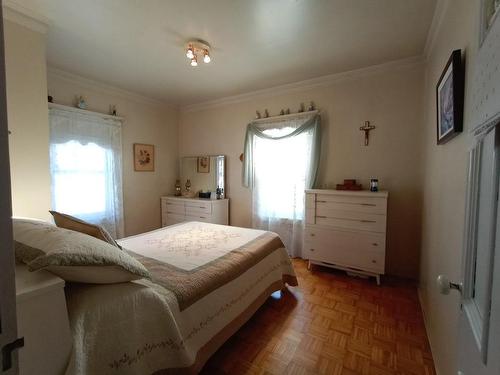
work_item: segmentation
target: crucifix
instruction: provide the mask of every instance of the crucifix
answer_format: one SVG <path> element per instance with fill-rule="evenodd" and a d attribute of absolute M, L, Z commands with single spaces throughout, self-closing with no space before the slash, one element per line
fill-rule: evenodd
<path fill-rule="evenodd" d="M 370 131 L 375 129 L 376 127 L 372 125 L 370 125 L 370 121 L 365 121 L 365 125 L 359 128 L 361 130 L 359 131 L 364 131 L 364 134 L 365 146 L 368 146 L 369 142 L 369 133 Z"/>

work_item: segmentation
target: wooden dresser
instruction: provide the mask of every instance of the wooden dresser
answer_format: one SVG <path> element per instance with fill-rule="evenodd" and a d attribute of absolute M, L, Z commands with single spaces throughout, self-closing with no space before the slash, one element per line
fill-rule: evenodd
<path fill-rule="evenodd" d="M 161 197 L 162 226 L 166 226 L 188 221 L 199 221 L 227 225 L 229 224 L 228 219 L 229 200 L 227 198 L 218 200 L 198 198 L 191 198 L 171 196 Z"/>
<path fill-rule="evenodd" d="M 305 211 L 304 257 L 309 260 L 309 264 L 317 264 L 337 268 L 352 273 L 375 277 L 380 285 L 380 275 L 384 274 L 385 270 L 386 227 L 388 192 L 322 190 L 314 189 L 306 190 Z"/>

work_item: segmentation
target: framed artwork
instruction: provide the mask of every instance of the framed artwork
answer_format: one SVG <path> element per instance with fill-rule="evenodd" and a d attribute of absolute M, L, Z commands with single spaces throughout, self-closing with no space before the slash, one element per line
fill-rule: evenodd
<path fill-rule="evenodd" d="M 440 145 L 447 142 L 462 132 L 463 126 L 464 79 L 464 70 L 462 65 L 461 50 L 453 51 L 439 80 L 436 87 L 437 115 L 437 144 Z"/>
<path fill-rule="evenodd" d="M 197 172 L 200 173 L 209 173 L 210 171 L 210 157 L 208 156 L 202 156 L 197 158 Z"/>
<path fill-rule="evenodd" d="M 154 145 L 134 143 L 133 147 L 134 149 L 134 171 L 154 171 Z"/>

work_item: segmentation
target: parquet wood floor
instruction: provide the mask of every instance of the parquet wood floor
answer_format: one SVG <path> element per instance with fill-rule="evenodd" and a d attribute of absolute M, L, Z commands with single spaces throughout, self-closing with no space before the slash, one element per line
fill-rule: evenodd
<path fill-rule="evenodd" d="M 307 270 L 305 260 L 293 260 L 300 286 L 287 291 L 274 293 L 247 323 L 213 355 L 202 370 L 202 374 L 253 374 L 257 375 L 278 374 L 384 375 L 436 375 L 428 342 L 415 286 L 404 280 L 385 278 L 380 286 L 376 286 L 373 279 L 368 280 L 349 277 L 344 273 L 326 268 L 315 266 L 311 272 Z"/>

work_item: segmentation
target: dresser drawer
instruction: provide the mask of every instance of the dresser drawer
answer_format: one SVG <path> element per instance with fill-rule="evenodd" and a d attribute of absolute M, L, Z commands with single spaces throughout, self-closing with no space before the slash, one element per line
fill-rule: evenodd
<path fill-rule="evenodd" d="M 167 226 L 176 224 L 187 221 L 186 220 L 186 217 L 183 215 L 174 214 L 170 214 L 166 217 L 164 226 L 165 225 Z"/>
<path fill-rule="evenodd" d="M 212 210 L 212 202 L 202 201 L 190 201 L 185 203 L 186 205 L 186 213 L 189 214 L 191 213 L 195 215 L 202 213 L 205 214 L 211 214 Z"/>
<path fill-rule="evenodd" d="M 385 198 L 369 197 L 343 196 L 320 194 L 316 194 L 316 208 L 328 209 L 373 214 L 386 214 L 387 208 L 387 201 Z"/>
<path fill-rule="evenodd" d="M 169 214 L 179 214 L 184 215 L 185 211 L 185 206 L 183 201 L 179 201 L 174 199 L 167 199 L 162 201 L 163 206 L 162 209 L 163 210 Z"/>
<path fill-rule="evenodd" d="M 186 215 L 185 217 L 185 221 L 194 221 L 207 222 L 211 222 L 212 219 L 211 215 L 201 214 L 197 215 Z"/>
<path fill-rule="evenodd" d="M 370 271 L 383 273 L 385 266 L 385 234 L 362 233 L 328 230 L 306 227 L 304 242 L 304 255 L 307 259 L 336 264 L 348 267 Z"/>
<path fill-rule="evenodd" d="M 315 224 L 324 225 L 345 229 L 359 230 L 377 232 L 385 232 L 386 226 L 386 215 L 364 213 L 351 211 L 347 211 L 319 206 L 316 211 Z"/>

